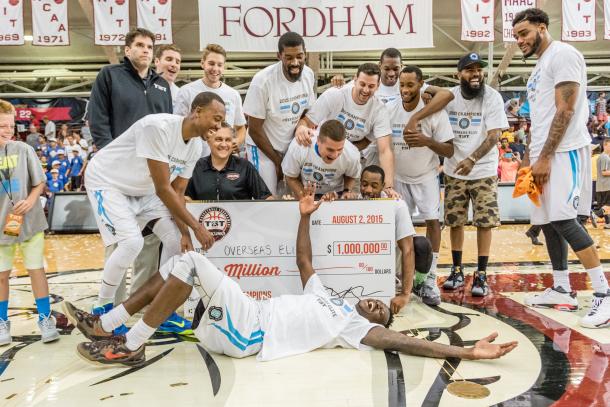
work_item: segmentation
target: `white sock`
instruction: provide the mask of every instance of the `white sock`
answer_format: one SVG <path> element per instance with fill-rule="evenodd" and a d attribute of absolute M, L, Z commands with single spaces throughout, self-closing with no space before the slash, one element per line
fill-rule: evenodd
<path fill-rule="evenodd" d="M 601 265 L 591 269 L 586 270 L 591 280 L 591 285 L 595 292 L 600 293 L 606 294 L 609 287 L 608 282 L 605 276 Z"/>
<path fill-rule="evenodd" d="M 568 293 L 572 292 L 571 291 L 571 287 L 569 279 L 569 274 L 568 270 L 553 270 L 553 286 L 556 288 L 560 287 Z"/>
<path fill-rule="evenodd" d="M 439 253 L 437 252 L 433 252 L 432 255 L 432 260 L 430 269 L 428 274 L 428 278 L 431 278 L 436 279 L 437 264 L 438 264 Z"/>
<path fill-rule="evenodd" d="M 130 317 L 130 315 L 126 310 L 122 303 L 120 305 L 113 309 L 109 312 L 101 316 L 101 320 L 102 328 L 107 332 L 111 332 L 115 329 L 127 322 Z"/>
<path fill-rule="evenodd" d="M 156 329 L 149 326 L 141 319 L 136 322 L 136 324 L 126 333 L 126 346 L 129 350 L 134 351 L 138 349 L 141 346 L 152 336 Z"/>

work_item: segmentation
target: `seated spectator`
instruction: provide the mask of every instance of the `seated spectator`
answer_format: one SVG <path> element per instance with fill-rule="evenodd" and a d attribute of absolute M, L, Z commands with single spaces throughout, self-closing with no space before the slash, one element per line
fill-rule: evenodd
<path fill-rule="evenodd" d="M 521 161 L 518 157 L 509 150 L 507 150 L 500 159 L 499 168 L 500 182 L 514 182 L 516 179 L 516 177 Z"/>
<path fill-rule="evenodd" d="M 51 179 L 47 183 L 48 192 L 47 195 L 51 199 L 55 193 L 64 191 L 64 182 L 59 179 L 59 170 L 55 168 L 50 171 Z"/>
<path fill-rule="evenodd" d="M 72 157 L 70 160 L 70 165 L 66 176 L 70 179 L 71 191 L 80 191 L 81 189 L 83 164 L 83 160 L 80 155 L 78 149 L 73 149 L 71 153 L 72 153 Z"/>
<path fill-rule="evenodd" d="M 508 141 L 508 143 L 513 143 L 515 139 L 515 125 L 513 124 L 511 124 L 509 128 L 502 133 L 501 138 L 502 139 L 506 138 Z"/>
<path fill-rule="evenodd" d="M 503 137 L 502 139 L 501 137 L 500 145 L 498 149 L 499 151 L 499 157 L 501 157 L 507 152 L 512 152 L 512 150 L 510 148 L 508 139 Z"/>
<path fill-rule="evenodd" d="M 37 126 L 33 123 L 31 123 L 29 127 L 29 133 L 26 137 L 26 143 L 32 147 L 36 150 L 38 146 L 40 136 L 42 136 L 38 131 Z"/>
<path fill-rule="evenodd" d="M 360 154 L 357 148 L 350 142 L 346 140 L 346 130 L 340 121 L 332 119 L 325 122 L 320 126 L 318 135 L 312 138 L 311 144 L 307 146 L 300 145 L 295 137 L 292 141 L 282 162 L 282 169 L 285 176 L 287 185 L 297 200 L 301 199 L 306 183 L 311 182 L 316 184 L 316 193 L 321 196 L 327 194 L 334 194 L 338 196 L 351 190 L 360 174 Z"/>
<path fill-rule="evenodd" d="M 246 160 L 232 154 L 235 135 L 234 129 L 224 122 L 222 128 L 215 133 L 208 136 L 207 141 L 211 151 L 210 155 L 199 159 L 193 171 L 192 177 L 189 181 L 185 194 L 189 198 L 195 200 L 236 200 L 271 199 L 273 196 L 253 165 Z"/>
<path fill-rule="evenodd" d="M 48 137 L 50 138 L 47 138 L 49 144 L 48 145 L 47 152 L 46 154 L 49 160 L 49 161 L 53 161 L 56 158 L 57 152 L 60 149 L 58 145 L 57 139 L 53 137 Z"/>
<path fill-rule="evenodd" d="M 518 137 L 515 137 L 515 141 L 509 145 L 509 147 L 515 155 L 518 155 L 518 159 L 522 160 L 525 154 L 526 149 L 526 145 L 524 144 L 522 139 Z"/>
<path fill-rule="evenodd" d="M 56 160 L 60 162 L 59 173 L 65 176 L 67 174 L 70 164 L 69 160 L 66 158 L 66 154 L 64 149 L 58 149 L 57 152 Z"/>

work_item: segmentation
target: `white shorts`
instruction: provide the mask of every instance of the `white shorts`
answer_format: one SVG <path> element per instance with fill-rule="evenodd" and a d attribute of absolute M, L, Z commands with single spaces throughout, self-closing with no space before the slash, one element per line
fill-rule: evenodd
<path fill-rule="evenodd" d="M 189 252 L 182 255 L 172 257 L 160 270 L 161 275 L 166 279 L 170 273 L 177 278 L 186 283 L 194 286 L 199 292 L 206 308 L 197 326 L 194 330 L 194 334 L 206 348 L 214 352 L 240 358 L 249 356 L 258 353 L 261 349 L 264 336 L 260 326 L 260 315 L 261 309 L 256 301 L 244 294 L 238 284 L 213 265 L 207 258 L 200 254 L 193 252 Z"/>
<path fill-rule="evenodd" d="M 105 245 L 108 246 L 130 237 L 141 237 L 141 230 L 152 220 L 171 216 L 167 208 L 156 194 L 137 197 L 127 196 L 117 191 L 111 190 L 98 190 L 88 189 L 87 193 L 101 235 Z"/>
<path fill-rule="evenodd" d="M 540 207 L 534 206 L 531 215 L 531 225 L 543 225 L 553 221 L 575 219 L 579 214 L 586 215 L 590 213 L 592 194 L 591 195 L 592 181 L 590 147 L 586 146 L 576 150 L 555 153 L 551 161 L 551 168 L 550 179 L 543 187 Z M 531 161 L 532 165 L 537 161 L 537 157 Z"/>
<path fill-rule="evenodd" d="M 373 142 L 365 148 L 361 152 L 362 161 L 361 159 L 362 169 L 363 169 L 371 165 L 380 165 L 379 156 L 376 142 Z"/>
<path fill-rule="evenodd" d="M 246 144 L 246 155 L 249 162 L 252 163 L 267 186 L 272 194 L 273 195 L 283 194 L 287 192 L 284 181 L 281 182 L 282 185 L 278 185 L 277 175 L 274 163 L 255 145 Z"/>
<path fill-rule="evenodd" d="M 410 184 L 402 182 L 398 180 L 394 180 L 394 189 L 400 194 L 407 204 L 410 213 L 414 215 L 416 207 L 420 215 L 425 220 L 440 220 L 440 186 L 438 177 L 434 176 L 418 184 Z"/>

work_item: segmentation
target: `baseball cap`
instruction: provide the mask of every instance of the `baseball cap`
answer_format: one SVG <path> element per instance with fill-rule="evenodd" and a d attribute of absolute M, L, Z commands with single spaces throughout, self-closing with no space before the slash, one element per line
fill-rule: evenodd
<path fill-rule="evenodd" d="M 57 160 L 53 160 L 55 161 L 52 161 L 52 166 L 56 165 L 60 165 L 61 163 L 61 162 Z"/>
<path fill-rule="evenodd" d="M 64 154 L 65 156 L 65 150 L 61 149 L 59 149 L 58 151 L 57 149 L 57 154 Z"/>
<path fill-rule="evenodd" d="M 58 173 L 60 172 L 56 169 L 52 169 L 51 172 L 52 173 Z"/>
<path fill-rule="evenodd" d="M 457 65 L 458 72 L 464 69 L 470 65 L 477 63 L 481 65 L 481 67 L 486 67 L 488 64 L 484 61 L 483 61 L 478 53 L 473 52 L 465 55 L 461 57 Z"/>

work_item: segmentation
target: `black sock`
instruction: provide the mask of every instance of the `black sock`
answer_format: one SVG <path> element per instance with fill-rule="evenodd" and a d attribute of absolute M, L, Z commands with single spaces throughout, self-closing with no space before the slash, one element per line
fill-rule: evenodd
<path fill-rule="evenodd" d="M 453 250 L 451 251 L 452 255 L 453 266 L 456 267 L 461 267 L 462 265 L 462 251 L 460 250 Z"/>
<path fill-rule="evenodd" d="M 486 270 L 488 263 L 489 256 L 478 256 L 478 265 L 477 270 L 479 271 L 486 272 Z"/>

